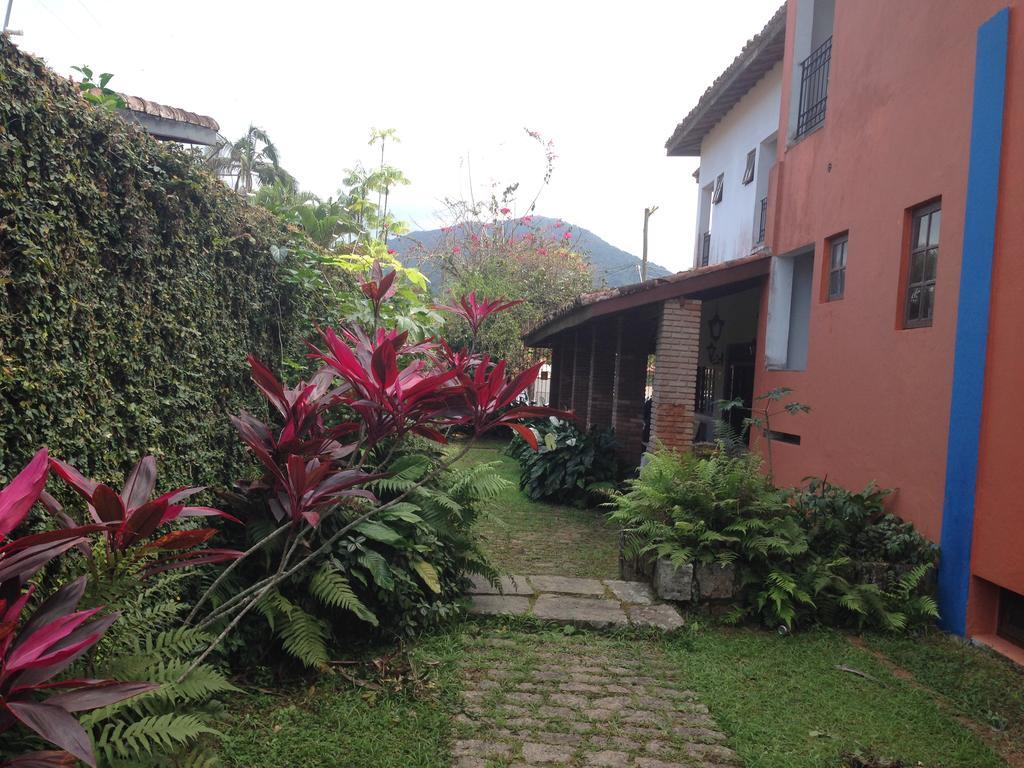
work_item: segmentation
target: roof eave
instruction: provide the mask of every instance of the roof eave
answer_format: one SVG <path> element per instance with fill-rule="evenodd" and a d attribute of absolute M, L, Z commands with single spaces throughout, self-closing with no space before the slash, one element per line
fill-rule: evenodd
<path fill-rule="evenodd" d="M 677 126 L 665 145 L 668 156 L 699 156 L 703 139 L 738 102 L 783 58 L 785 38 L 786 4 L 782 5 L 757 36 L 750 41 L 731 64 L 707 90 L 692 110 Z"/>
<path fill-rule="evenodd" d="M 739 290 L 765 278 L 770 272 L 771 256 L 768 251 L 761 251 L 746 257 L 706 267 L 686 271 L 645 283 L 625 286 L 611 292 L 605 291 L 583 294 L 560 311 L 522 336 L 524 344 L 529 347 L 547 347 L 554 336 L 596 318 L 676 298 L 687 297 L 699 298 L 703 294 L 724 289 Z M 587 302 L 587 296 L 595 298 Z"/>

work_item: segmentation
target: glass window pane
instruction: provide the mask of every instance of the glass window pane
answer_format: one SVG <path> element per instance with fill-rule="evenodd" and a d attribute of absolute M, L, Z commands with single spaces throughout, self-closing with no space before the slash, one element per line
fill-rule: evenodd
<path fill-rule="evenodd" d="M 909 277 L 909 282 L 912 284 L 920 283 L 923 279 L 924 256 L 924 252 L 911 253 L 911 261 Z"/>
<path fill-rule="evenodd" d="M 926 281 L 933 281 L 936 279 L 938 248 L 931 248 L 925 252 L 924 257 L 925 266 L 923 279 Z"/>
<path fill-rule="evenodd" d="M 840 296 L 844 295 L 845 287 L 845 268 L 838 273 L 838 290 L 837 295 Z"/>
<path fill-rule="evenodd" d="M 847 261 L 847 253 L 848 241 L 844 240 L 841 244 L 841 267 L 845 268 Z"/>
<path fill-rule="evenodd" d="M 928 286 L 922 289 L 921 295 L 920 316 L 921 319 L 931 319 L 932 315 L 934 295 L 934 286 Z"/>
<path fill-rule="evenodd" d="M 920 319 L 920 308 L 921 288 L 912 288 L 908 296 L 907 313 L 908 320 L 913 321 Z"/>
<path fill-rule="evenodd" d="M 927 246 L 928 228 L 928 222 L 929 216 L 926 214 L 924 215 L 915 216 L 913 238 L 914 248 L 923 248 Z"/>
<path fill-rule="evenodd" d="M 936 210 L 931 215 L 931 219 L 929 229 L 929 234 L 928 241 L 930 246 L 937 246 L 939 242 L 940 226 L 941 210 Z"/>

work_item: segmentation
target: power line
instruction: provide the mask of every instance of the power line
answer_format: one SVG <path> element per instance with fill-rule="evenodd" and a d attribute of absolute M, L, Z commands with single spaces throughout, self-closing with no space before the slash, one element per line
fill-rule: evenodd
<path fill-rule="evenodd" d="M 76 0 L 76 2 L 86 13 L 92 20 L 97 27 L 101 29 L 102 25 L 100 21 L 84 3 L 83 0 Z"/>

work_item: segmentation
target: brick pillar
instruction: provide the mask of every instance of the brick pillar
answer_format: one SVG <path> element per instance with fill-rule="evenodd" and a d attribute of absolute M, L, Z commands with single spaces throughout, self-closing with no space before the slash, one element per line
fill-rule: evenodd
<path fill-rule="evenodd" d="M 652 446 L 662 445 L 669 449 L 688 450 L 692 447 L 695 428 L 695 399 L 700 337 L 701 304 L 699 300 L 674 299 L 664 302 L 659 326 L 655 356 L 651 437 Z"/>
<path fill-rule="evenodd" d="M 615 322 L 615 343 L 616 353 L 612 409 L 612 423 L 619 446 L 620 458 L 625 464 L 635 466 L 639 464 L 643 452 L 644 400 L 646 381 L 647 348 L 637 343 L 635 330 L 620 317 Z"/>
<path fill-rule="evenodd" d="M 587 420 L 587 427 L 611 428 L 612 424 L 612 409 L 616 354 L 615 335 L 615 325 L 607 322 L 594 322 L 591 327 L 591 350 Z"/>
<path fill-rule="evenodd" d="M 574 348 L 573 381 L 571 393 L 571 409 L 576 413 L 579 427 L 586 429 L 586 424 L 590 383 L 591 337 L 591 332 L 589 328 L 585 327 L 575 331 L 573 344 Z"/>

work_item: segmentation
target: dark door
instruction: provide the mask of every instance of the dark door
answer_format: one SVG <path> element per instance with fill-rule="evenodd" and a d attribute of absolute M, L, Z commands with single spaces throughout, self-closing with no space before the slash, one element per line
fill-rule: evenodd
<path fill-rule="evenodd" d="M 731 427 L 738 434 L 744 434 L 745 442 L 749 443 L 749 431 L 744 430 L 744 420 L 750 417 L 754 393 L 755 351 L 755 342 L 728 345 L 726 352 L 726 365 L 725 400 L 741 400 L 744 407 L 729 409 L 728 419 Z"/>

